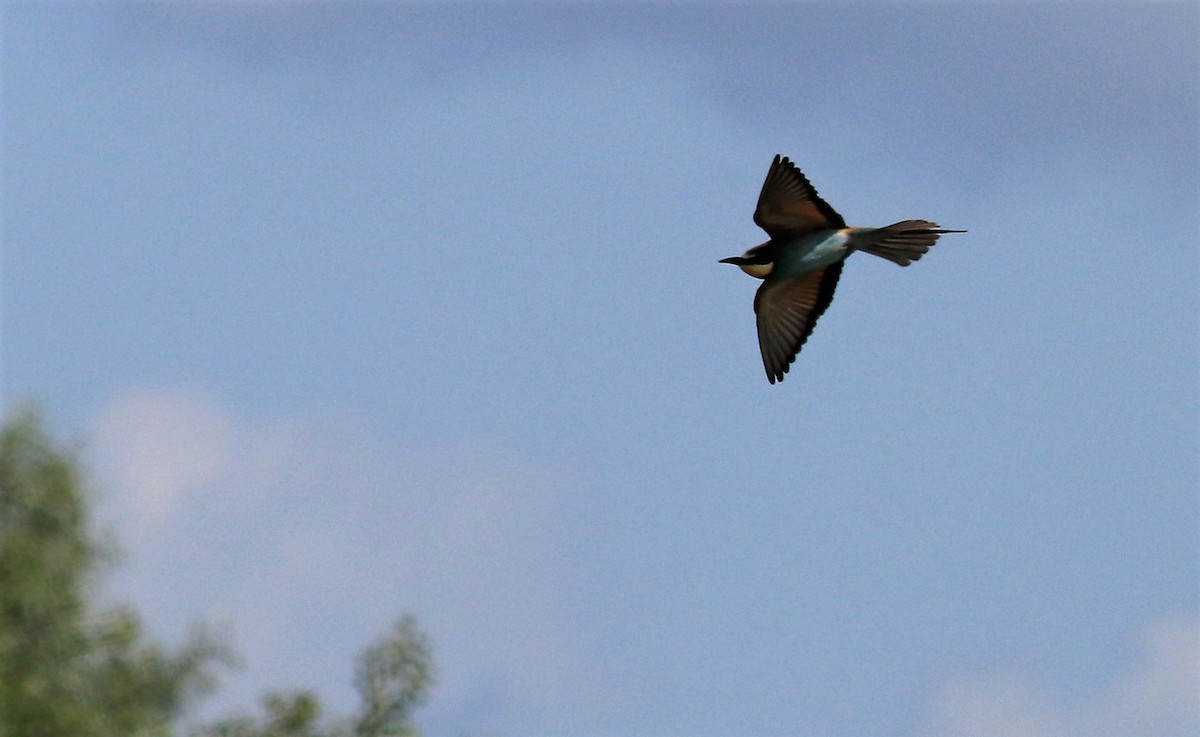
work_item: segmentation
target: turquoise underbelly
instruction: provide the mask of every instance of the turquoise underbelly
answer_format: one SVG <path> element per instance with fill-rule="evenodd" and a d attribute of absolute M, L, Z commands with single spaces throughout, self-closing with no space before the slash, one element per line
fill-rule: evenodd
<path fill-rule="evenodd" d="M 789 275 L 809 272 L 836 262 L 848 255 L 848 234 L 840 230 L 831 230 L 811 234 L 791 242 L 781 249 L 776 259 L 774 273 Z"/>

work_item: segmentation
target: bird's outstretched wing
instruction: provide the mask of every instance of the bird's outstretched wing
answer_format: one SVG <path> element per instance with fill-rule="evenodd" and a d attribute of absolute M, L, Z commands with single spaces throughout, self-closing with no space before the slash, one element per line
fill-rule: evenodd
<path fill-rule="evenodd" d="M 762 228 L 773 238 L 829 228 L 846 228 L 844 219 L 827 203 L 819 197 L 815 189 L 799 169 L 787 158 L 776 154 L 763 185 L 754 215 L 754 222 Z"/>
<path fill-rule="evenodd" d="M 813 330 L 818 319 L 830 305 L 844 262 L 838 261 L 826 267 L 794 277 L 764 281 L 757 292 L 754 303 L 761 354 L 769 382 L 782 381 L 791 364 Z"/>

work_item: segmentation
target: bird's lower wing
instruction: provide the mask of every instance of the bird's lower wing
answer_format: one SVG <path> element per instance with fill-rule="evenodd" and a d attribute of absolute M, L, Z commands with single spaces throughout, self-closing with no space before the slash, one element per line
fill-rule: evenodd
<path fill-rule="evenodd" d="M 799 276 L 782 279 L 767 279 L 756 293 L 754 308 L 756 313 L 759 342 L 765 369 L 770 383 L 781 381 L 801 348 L 812 332 L 818 319 L 830 305 L 843 265 L 842 260 L 828 266 Z"/>

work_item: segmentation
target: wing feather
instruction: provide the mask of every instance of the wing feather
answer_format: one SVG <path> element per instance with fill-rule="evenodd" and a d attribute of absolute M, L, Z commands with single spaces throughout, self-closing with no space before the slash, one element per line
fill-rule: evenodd
<path fill-rule="evenodd" d="M 761 353 L 767 375 L 770 382 L 782 381 L 791 364 L 812 332 L 818 319 L 830 305 L 844 262 L 838 261 L 826 267 L 794 277 L 776 280 L 766 279 L 756 294 L 754 305 Z"/>
<path fill-rule="evenodd" d="M 823 229 L 846 227 L 843 218 L 827 203 L 819 197 L 815 189 L 800 170 L 787 158 L 776 154 L 764 182 L 754 215 L 754 222 L 766 231 L 772 238 L 787 237 Z"/>

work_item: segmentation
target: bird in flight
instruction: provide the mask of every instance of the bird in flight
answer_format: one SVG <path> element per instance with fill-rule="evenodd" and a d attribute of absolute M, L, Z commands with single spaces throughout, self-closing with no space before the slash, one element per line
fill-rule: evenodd
<path fill-rule="evenodd" d="M 805 176 L 787 157 L 776 155 L 765 178 L 753 219 L 771 238 L 739 255 L 719 261 L 736 265 L 752 277 L 764 280 L 753 299 L 760 349 L 769 383 L 781 382 L 822 314 L 829 307 L 846 258 L 857 249 L 906 266 L 922 257 L 942 234 L 967 232 L 940 228 L 936 223 L 923 220 L 905 220 L 880 228 L 848 227 L 842 217 L 820 197 Z"/>

